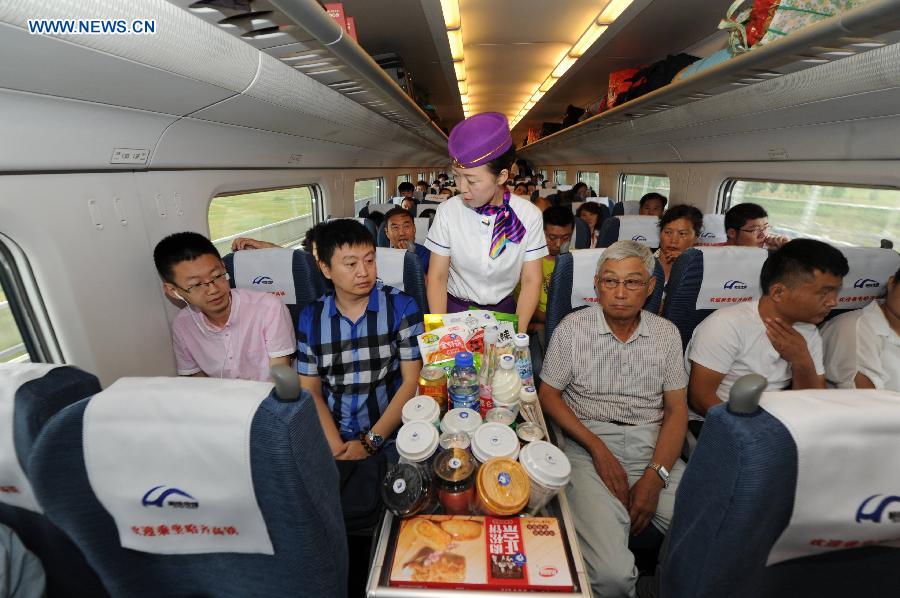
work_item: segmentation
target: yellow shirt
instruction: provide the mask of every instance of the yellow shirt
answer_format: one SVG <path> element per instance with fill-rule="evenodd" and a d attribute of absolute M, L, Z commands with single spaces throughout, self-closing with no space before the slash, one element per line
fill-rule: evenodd
<path fill-rule="evenodd" d="M 546 312 L 548 299 L 548 292 L 551 279 L 555 266 L 555 258 L 546 255 L 542 260 L 542 278 L 541 291 L 537 308 L 538 311 Z M 518 300 L 521 288 L 519 283 L 515 290 L 515 298 Z"/>

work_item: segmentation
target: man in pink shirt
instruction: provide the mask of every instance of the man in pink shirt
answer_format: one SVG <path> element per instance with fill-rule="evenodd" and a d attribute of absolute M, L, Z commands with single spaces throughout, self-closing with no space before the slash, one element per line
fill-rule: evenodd
<path fill-rule="evenodd" d="M 289 364 L 290 357 L 296 350 L 296 342 L 291 319 L 286 306 L 272 294 L 243 289 L 230 289 L 226 270 L 217 250 L 207 238 L 192 231 L 172 234 L 159 242 L 154 251 L 154 261 L 162 279 L 164 292 L 173 299 L 185 305 L 171 324 L 178 375 L 203 376 L 268 381 L 270 367 L 276 364 Z"/>

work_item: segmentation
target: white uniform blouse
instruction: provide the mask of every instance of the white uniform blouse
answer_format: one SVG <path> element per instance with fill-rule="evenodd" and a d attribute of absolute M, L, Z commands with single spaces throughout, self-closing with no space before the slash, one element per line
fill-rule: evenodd
<path fill-rule="evenodd" d="M 460 196 L 453 197 L 439 206 L 425 244 L 428 249 L 439 255 L 451 257 L 448 281 L 448 293 L 460 299 L 483 305 L 496 304 L 512 294 L 520 279 L 523 262 L 538 260 L 548 255 L 543 228 L 543 217 L 541 211 L 527 200 L 515 195 L 510 196 L 510 206 L 524 226 L 526 234 L 520 243 L 508 243 L 500 256 L 492 260 L 489 254 L 494 224 L 496 216 L 482 216 L 466 205 Z"/>

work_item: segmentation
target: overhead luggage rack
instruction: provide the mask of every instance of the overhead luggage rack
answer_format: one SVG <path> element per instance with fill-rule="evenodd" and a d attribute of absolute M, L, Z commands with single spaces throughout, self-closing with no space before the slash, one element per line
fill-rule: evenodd
<path fill-rule="evenodd" d="M 900 41 L 900 0 L 875 0 L 848 12 L 818 22 L 764 46 L 755 48 L 720 64 L 619 105 L 582 122 L 552 134 L 522 148 L 523 152 L 539 151 L 570 144 L 581 138 L 606 128 L 649 116 L 738 89 L 874 50 Z"/>
<path fill-rule="evenodd" d="M 327 13 L 315 0 L 248 0 L 242 1 L 198 0 L 168 0 L 173 4 L 216 26 L 372 111 L 414 133 L 441 152 L 446 150 L 446 137 L 427 115 Z"/>

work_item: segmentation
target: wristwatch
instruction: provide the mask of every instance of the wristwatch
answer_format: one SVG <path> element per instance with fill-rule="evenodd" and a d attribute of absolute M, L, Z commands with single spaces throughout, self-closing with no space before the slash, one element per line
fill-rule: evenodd
<path fill-rule="evenodd" d="M 365 433 L 365 440 L 367 444 L 373 448 L 376 452 L 381 449 L 385 441 L 384 437 L 378 434 L 371 430 Z"/>
<path fill-rule="evenodd" d="M 668 488 L 669 484 L 669 471 L 665 467 L 658 463 L 651 463 L 645 468 L 653 470 L 659 475 L 664 484 L 664 488 Z"/>

